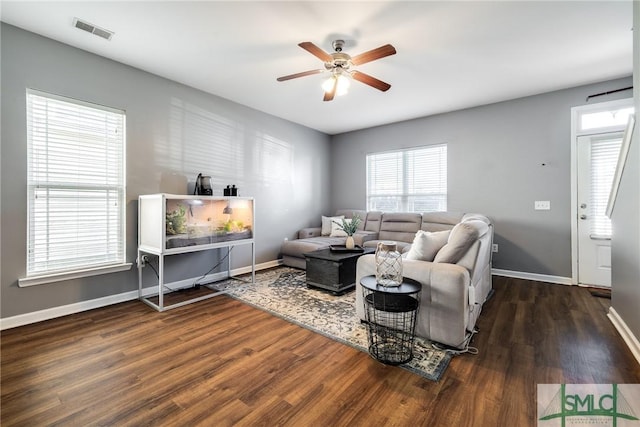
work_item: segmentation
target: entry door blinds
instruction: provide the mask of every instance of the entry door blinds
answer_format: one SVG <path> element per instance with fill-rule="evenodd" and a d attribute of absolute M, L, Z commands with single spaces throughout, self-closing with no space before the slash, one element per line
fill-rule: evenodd
<path fill-rule="evenodd" d="M 125 256 L 124 223 L 125 197 L 124 174 L 125 116 L 122 111 L 33 91 L 27 91 L 28 172 L 28 204 L 27 276 L 31 276 L 80 270 L 100 266 L 124 263 Z"/>
<path fill-rule="evenodd" d="M 606 215 L 606 210 L 609 196 L 611 189 L 622 140 L 618 138 L 593 141 L 591 145 L 591 193 L 590 198 L 591 232 L 591 236 L 597 238 L 611 238 L 612 230 L 610 219 Z"/>
<path fill-rule="evenodd" d="M 367 189 L 368 209 L 395 212 L 405 211 L 410 212 L 445 211 L 447 199 L 447 145 L 437 145 L 407 150 L 371 154 L 367 156 Z"/>

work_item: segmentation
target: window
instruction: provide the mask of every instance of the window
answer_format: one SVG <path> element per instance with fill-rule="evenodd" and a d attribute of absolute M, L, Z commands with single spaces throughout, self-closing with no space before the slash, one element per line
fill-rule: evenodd
<path fill-rule="evenodd" d="M 594 140 L 591 145 L 591 192 L 590 197 L 591 235 L 600 238 L 611 238 L 612 230 L 611 220 L 606 215 L 606 209 L 620 150 L 622 143 L 622 138 L 606 138 L 608 139 Z"/>
<path fill-rule="evenodd" d="M 628 121 L 629 117 L 634 111 L 634 107 L 627 107 L 616 110 L 597 111 L 588 113 L 582 113 L 580 116 L 580 121 L 579 125 L 581 130 L 591 130 L 600 128 L 604 128 L 616 126 L 624 126 Z"/>
<path fill-rule="evenodd" d="M 125 180 L 124 175 L 125 115 L 122 111 L 35 91 L 27 90 L 28 191 L 27 281 L 31 277 L 67 273 L 119 264 L 123 266 L 125 259 Z"/>
<path fill-rule="evenodd" d="M 367 209 L 391 212 L 414 212 L 447 211 L 447 144 L 438 145 L 399 151 L 376 153 L 367 155 Z"/>

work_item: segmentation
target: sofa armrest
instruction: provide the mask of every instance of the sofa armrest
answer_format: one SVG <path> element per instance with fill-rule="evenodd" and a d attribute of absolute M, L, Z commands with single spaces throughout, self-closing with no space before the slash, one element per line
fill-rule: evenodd
<path fill-rule="evenodd" d="M 370 231 L 366 231 L 360 230 L 353 234 L 354 242 L 356 245 L 360 246 L 364 246 L 364 243 L 371 240 L 377 240 L 378 238 L 378 232 Z"/>
<path fill-rule="evenodd" d="M 457 348 L 462 348 L 466 336 L 469 316 L 469 293 L 470 277 L 467 269 L 459 265 L 412 260 L 403 260 L 403 276 L 417 280 L 422 286 L 420 301 L 416 324 L 416 335 Z M 375 275 L 376 269 L 374 254 L 362 255 L 357 261 L 356 274 L 356 312 L 360 319 L 365 319 L 365 310 L 360 281 L 364 276 Z"/>
<path fill-rule="evenodd" d="M 315 237 L 321 236 L 321 227 L 309 227 L 311 228 L 307 228 L 301 229 L 298 233 L 298 239 L 301 239 Z"/>

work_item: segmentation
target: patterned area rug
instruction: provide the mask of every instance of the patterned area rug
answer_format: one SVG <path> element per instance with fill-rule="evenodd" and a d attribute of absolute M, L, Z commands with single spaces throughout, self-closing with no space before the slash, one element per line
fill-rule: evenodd
<path fill-rule="evenodd" d="M 367 335 L 366 328 L 361 323 L 355 312 L 355 291 L 339 296 L 320 290 L 306 288 L 305 271 L 285 267 L 257 272 L 255 284 L 249 284 L 233 279 L 215 283 L 215 288 L 226 291 L 231 297 L 335 340 L 349 345 L 368 353 Z M 417 337 L 414 346 L 414 357 L 410 362 L 398 366 L 433 381 L 438 381 L 450 362 L 451 355 L 443 351 L 433 349 L 429 341 Z"/>

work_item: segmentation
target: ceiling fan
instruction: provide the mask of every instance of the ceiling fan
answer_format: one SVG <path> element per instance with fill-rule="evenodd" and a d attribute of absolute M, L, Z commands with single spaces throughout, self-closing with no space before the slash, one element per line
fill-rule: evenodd
<path fill-rule="evenodd" d="M 278 82 L 325 72 L 329 71 L 331 75 L 329 79 L 322 85 L 325 92 L 323 101 L 332 101 L 336 95 L 340 95 L 346 91 L 346 87 L 349 83 L 348 77 L 375 88 L 381 91 L 387 91 L 391 85 L 362 72 L 351 69 L 352 66 L 358 66 L 396 53 L 395 49 L 392 45 L 388 44 L 352 57 L 342 51 L 345 43 L 344 40 L 335 40 L 332 44 L 335 52 L 329 54 L 311 42 L 304 42 L 297 44 L 301 47 L 324 62 L 324 69 L 319 69 L 306 71 L 277 78 Z"/>

